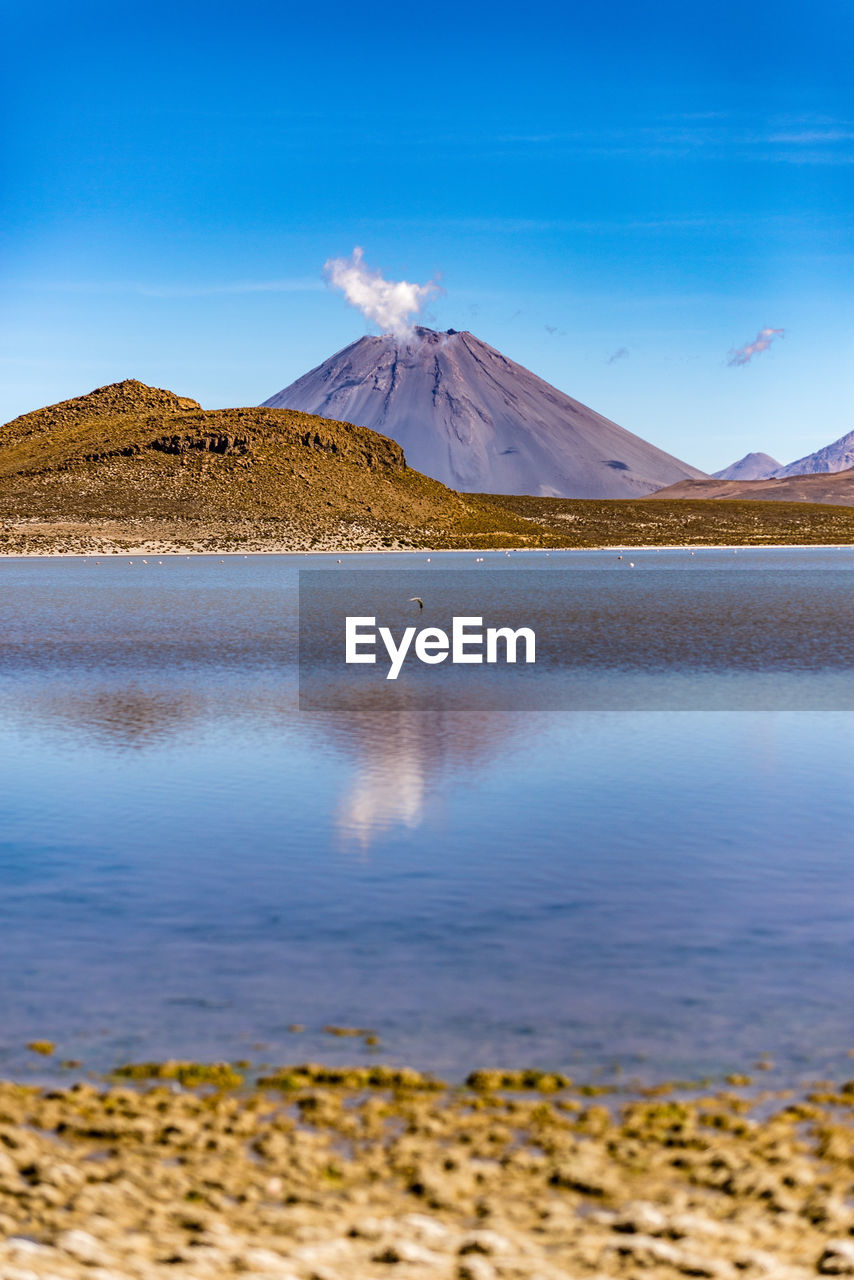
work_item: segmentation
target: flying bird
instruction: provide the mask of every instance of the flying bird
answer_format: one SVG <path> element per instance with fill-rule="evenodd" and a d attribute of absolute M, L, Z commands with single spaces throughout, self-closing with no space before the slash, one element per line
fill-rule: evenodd
<path fill-rule="evenodd" d="M 420 597 L 411 597 L 409 602 L 417 602 L 419 605 L 419 609 L 422 610 L 424 606 L 423 601 Z"/>

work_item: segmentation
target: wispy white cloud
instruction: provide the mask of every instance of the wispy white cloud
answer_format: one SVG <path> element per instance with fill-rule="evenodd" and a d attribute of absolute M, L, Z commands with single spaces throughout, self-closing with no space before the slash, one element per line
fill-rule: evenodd
<path fill-rule="evenodd" d="M 88 294 L 130 294 L 139 296 L 161 298 L 186 298 L 222 295 L 235 295 L 261 293 L 288 293 L 317 292 L 323 290 L 323 283 L 315 279 L 306 279 L 251 280 L 205 284 L 163 284 L 138 281 L 29 281 L 13 282 L 11 287 L 23 290 Z"/>
<path fill-rule="evenodd" d="M 219 294 L 288 293 L 319 292 L 322 288 L 321 283 L 313 279 L 275 279 L 266 281 L 242 281 L 204 286 L 144 286 L 144 292 L 152 296 L 202 296 Z"/>
<path fill-rule="evenodd" d="M 372 226 L 382 230 L 393 225 L 397 230 L 402 226 L 415 230 L 441 228 L 447 230 L 500 235 L 548 234 L 555 233 L 602 235 L 670 234 L 683 232 L 712 231 L 754 232 L 756 219 L 747 215 L 702 213 L 691 216 L 679 215 L 644 218 L 632 217 L 619 218 L 575 219 L 554 218 L 544 219 L 492 216 L 415 218 L 407 219 L 372 219 Z M 793 213 L 780 213 L 769 217 L 775 228 L 798 227 L 801 220 Z M 814 229 L 816 220 L 813 216 L 809 226 Z"/>
<path fill-rule="evenodd" d="M 649 118 L 629 126 L 605 124 L 595 129 L 498 135 L 492 142 L 495 148 L 534 148 L 587 157 L 649 156 L 663 159 L 724 160 L 838 165 L 853 163 L 854 121 L 820 116 L 770 116 L 763 121 L 719 113 Z"/>
<path fill-rule="evenodd" d="M 769 135 L 768 142 L 775 143 L 797 145 L 831 144 L 839 142 L 854 141 L 854 130 L 839 128 L 831 129 L 809 129 L 792 132 L 781 132 Z"/>
<path fill-rule="evenodd" d="M 767 327 L 760 330 L 754 341 L 739 348 L 730 351 L 727 363 L 729 367 L 737 367 L 749 364 L 753 357 L 767 350 L 775 339 L 784 336 L 785 330 L 781 328 L 773 328 Z"/>

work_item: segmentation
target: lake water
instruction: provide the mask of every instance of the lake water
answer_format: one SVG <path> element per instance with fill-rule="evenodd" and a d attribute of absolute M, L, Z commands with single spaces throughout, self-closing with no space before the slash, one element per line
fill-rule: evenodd
<path fill-rule="evenodd" d="M 0 1073 L 43 1079 L 52 1069 L 23 1046 L 44 1037 L 88 1069 L 165 1056 L 282 1062 L 366 1060 L 369 1047 L 323 1033 L 327 1023 L 372 1028 L 380 1037 L 379 1058 L 460 1077 L 476 1065 L 561 1067 L 580 1079 L 616 1072 L 649 1079 L 742 1070 L 767 1053 L 776 1065 L 768 1082 L 854 1073 L 854 839 L 854 656 L 854 549 L 631 552 L 637 574 L 665 598 L 668 572 L 713 593 L 722 634 L 758 600 L 782 600 L 778 631 L 797 638 L 802 660 L 756 647 L 730 671 L 683 651 L 670 676 L 657 653 L 655 697 L 625 698 L 625 665 L 580 646 L 573 671 L 552 673 L 554 694 L 527 707 L 415 705 L 368 713 L 344 699 L 300 711 L 297 680 L 298 569 L 338 570 L 334 556 L 0 560 Z M 484 554 L 483 570 L 520 570 L 589 572 L 588 604 L 629 567 L 612 552 Z M 477 566 L 475 554 L 347 556 L 341 570 L 405 570 L 425 596 L 433 573 Z M 585 704 L 556 696 L 562 680 L 600 691 Z M 707 678 L 727 696 L 704 700 Z M 680 679 L 693 696 L 667 700 Z"/>

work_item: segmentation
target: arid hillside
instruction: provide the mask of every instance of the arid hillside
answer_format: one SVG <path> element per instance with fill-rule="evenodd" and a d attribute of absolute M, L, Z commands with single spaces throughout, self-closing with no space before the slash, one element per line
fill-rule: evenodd
<path fill-rule="evenodd" d="M 194 400 L 127 380 L 18 418 L 0 429 L 0 516 L 7 550 L 25 538 L 31 546 L 64 537 L 69 546 L 164 544 L 237 549 L 434 545 L 465 545 L 469 538 L 524 538 L 525 520 L 479 500 L 460 495 L 408 468 L 400 445 L 372 431 L 288 410 L 255 408 L 203 411 Z"/>
<path fill-rule="evenodd" d="M 538 497 L 489 497 L 507 511 L 523 517 L 539 528 L 543 547 L 754 545 L 809 545 L 854 543 L 854 507 L 795 501 L 716 501 L 685 498 L 666 500 L 656 494 L 649 498 L 627 501 L 549 499 Z"/>

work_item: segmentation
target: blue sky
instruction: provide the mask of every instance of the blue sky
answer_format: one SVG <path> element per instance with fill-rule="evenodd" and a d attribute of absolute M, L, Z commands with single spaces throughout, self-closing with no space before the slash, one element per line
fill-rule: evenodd
<path fill-rule="evenodd" d="M 444 292 L 428 305 L 427 323 L 468 329 L 580 400 L 697 466 L 714 469 L 755 448 L 789 461 L 854 428 L 854 90 L 854 12 L 847 0 L 704 6 L 667 3 L 556 4 L 304 5 L 221 2 L 24 4 L 9 0 L 2 19 L 2 318 L 0 324 L 0 419 L 132 376 L 197 397 L 206 407 L 258 403 L 366 331 L 365 321 L 322 282 L 323 262 L 363 245 L 366 261 L 391 277 L 423 282 L 439 274 Z M 727 356 L 766 327 L 785 328 L 785 336 L 742 367 L 728 367 Z"/>

